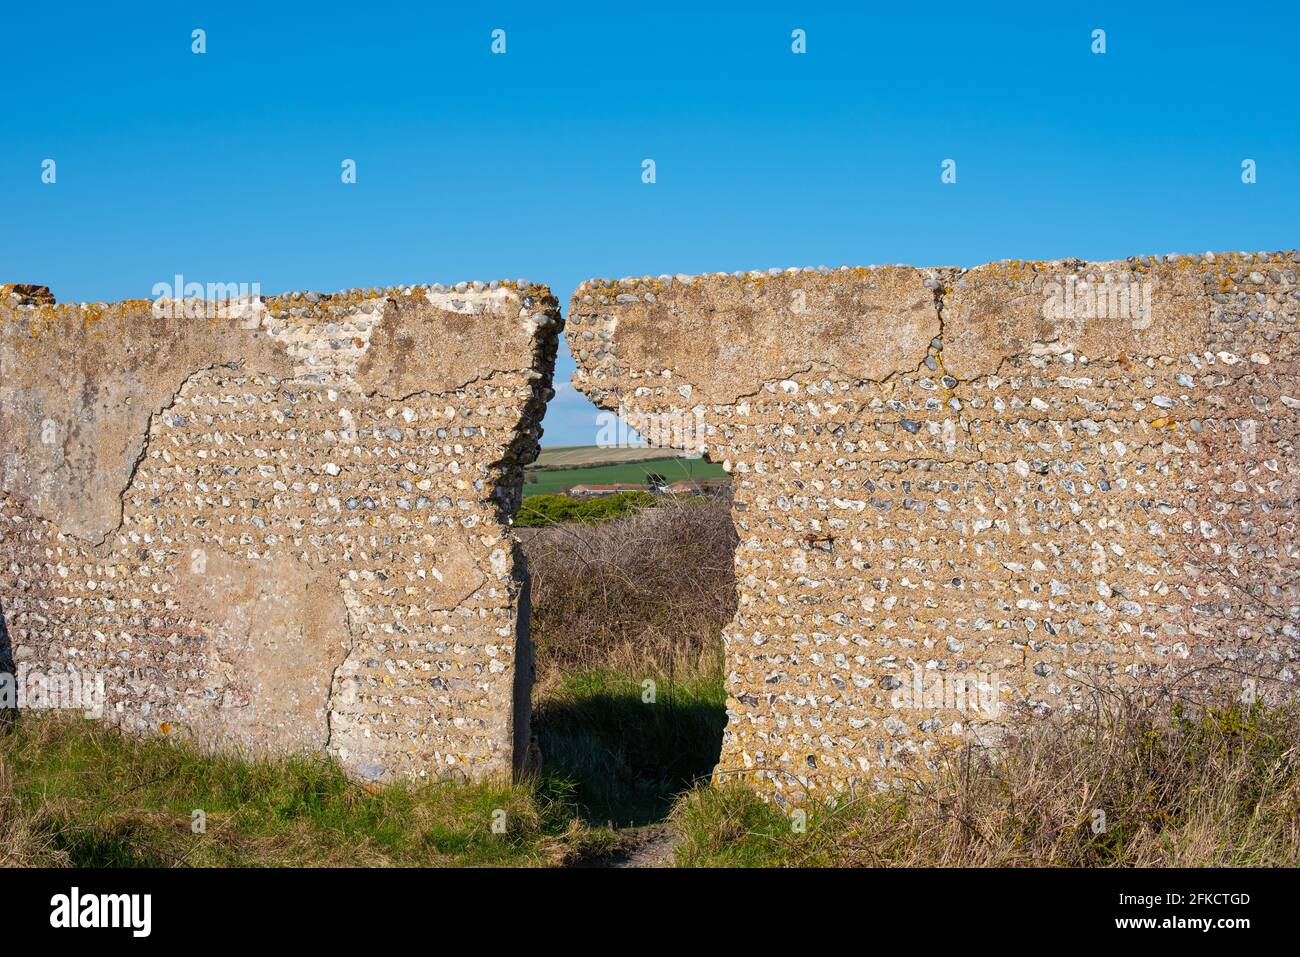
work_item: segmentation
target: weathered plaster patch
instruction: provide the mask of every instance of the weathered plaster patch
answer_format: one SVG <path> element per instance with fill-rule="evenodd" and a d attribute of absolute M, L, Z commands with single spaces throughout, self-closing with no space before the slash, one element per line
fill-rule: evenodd
<path fill-rule="evenodd" d="M 262 561 L 250 561 L 213 549 L 202 549 L 176 566 L 172 598 L 193 615 L 197 632 L 209 636 L 203 679 L 184 706 L 182 722 L 191 736 L 219 745 L 234 745 L 256 752 L 321 752 L 329 742 L 329 700 L 333 675 L 351 647 L 347 610 L 333 576 L 282 553 Z"/>
<path fill-rule="evenodd" d="M 272 751 L 330 751 L 355 773 L 369 777 L 461 775 L 476 778 L 510 773 L 519 729 L 526 729 L 531 666 L 518 610 L 524 583 L 506 527 L 522 492 L 522 467 L 536 457 L 561 323 L 555 299 L 543 285 L 465 286 L 469 311 L 445 308 L 422 287 L 296 294 L 220 305 L 213 318 L 170 318 L 176 310 L 146 302 L 58 307 L 37 287 L 0 287 L 0 604 L 16 655 L 34 666 L 93 668 L 104 674 L 109 718 L 128 730 L 189 734 L 199 742 Z"/>

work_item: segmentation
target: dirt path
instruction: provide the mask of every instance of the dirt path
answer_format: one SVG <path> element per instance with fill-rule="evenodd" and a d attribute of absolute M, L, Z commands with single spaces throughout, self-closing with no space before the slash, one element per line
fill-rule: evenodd
<path fill-rule="evenodd" d="M 628 830 L 632 836 L 626 849 L 622 849 L 610 862 L 608 866 L 618 868 L 666 868 L 674 866 L 674 853 L 678 838 L 671 826 L 663 824 Z"/>
<path fill-rule="evenodd" d="M 671 826 L 666 824 L 654 824 L 641 827 L 631 827 L 619 831 L 619 843 L 609 855 L 596 859 L 590 859 L 580 862 L 575 866 L 597 868 L 668 868 L 674 866 L 674 853 L 678 838 Z"/>

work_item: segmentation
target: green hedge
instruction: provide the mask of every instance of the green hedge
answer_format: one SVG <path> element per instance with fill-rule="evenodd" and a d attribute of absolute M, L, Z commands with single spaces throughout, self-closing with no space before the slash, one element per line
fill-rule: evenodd
<path fill-rule="evenodd" d="M 517 527 L 536 527 L 567 523 L 598 523 L 630 515 L 654 504 L 654 498 L 650 493 L 635 491 L 594 498 L 577 498 L 560 494 L 549 494 L 530 496 L 524 499 L 515 521 Z"/>

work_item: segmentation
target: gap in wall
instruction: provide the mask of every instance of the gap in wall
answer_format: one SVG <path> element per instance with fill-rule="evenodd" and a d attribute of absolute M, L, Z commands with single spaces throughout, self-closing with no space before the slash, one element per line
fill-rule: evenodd
<path fill-rule="evenodd" d="M 734 562 L 737 543 L 729 491 L 712 496 L 654 496 L 653 505 L 629 516 L 598 523 L 569 522 L 514 530 L 528 560 L 531 579 L 531 632 L 536 661 L 532 725 L 541 752 L 543 779 L 560 787 L 572 787 L 571 796 L 591 823 L 636 826 L 662 821 L 681 793 L 710 775 L 718 761 L 726 719 L 722 633 L 736 611 Z"/>

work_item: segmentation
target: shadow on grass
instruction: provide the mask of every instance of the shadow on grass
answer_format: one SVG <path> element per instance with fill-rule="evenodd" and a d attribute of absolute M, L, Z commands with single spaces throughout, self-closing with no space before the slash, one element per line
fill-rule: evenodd
<path fill-rule="evenodd" d="M 572 783 L 572 798 L 584 820 L 594 825 L 639 826 L 664 820 L 676 797 L 697 781 L 709 775 L 718 761 L 726 718 L 724 695 L 720 686 L 673 687 L 660 684 L 654 703 L 645 703 L 642 683 L 597 672 L 566 677 L 561 692 L 539 703 L 533 716 L 546 774 Z"/>
<path fill-rule="evenodd" d="M 127 822 L 96 830 L 89 829 L 81 830 L 69 827 L 56 833 L 52 846 L 55 851 L 66 854 L 68 865 L 75 868 L 93 868 L 168 867 L 176 864 L 176 858 L 168 856 L 153 846 L 153 836 L 148 829 Z"/>

